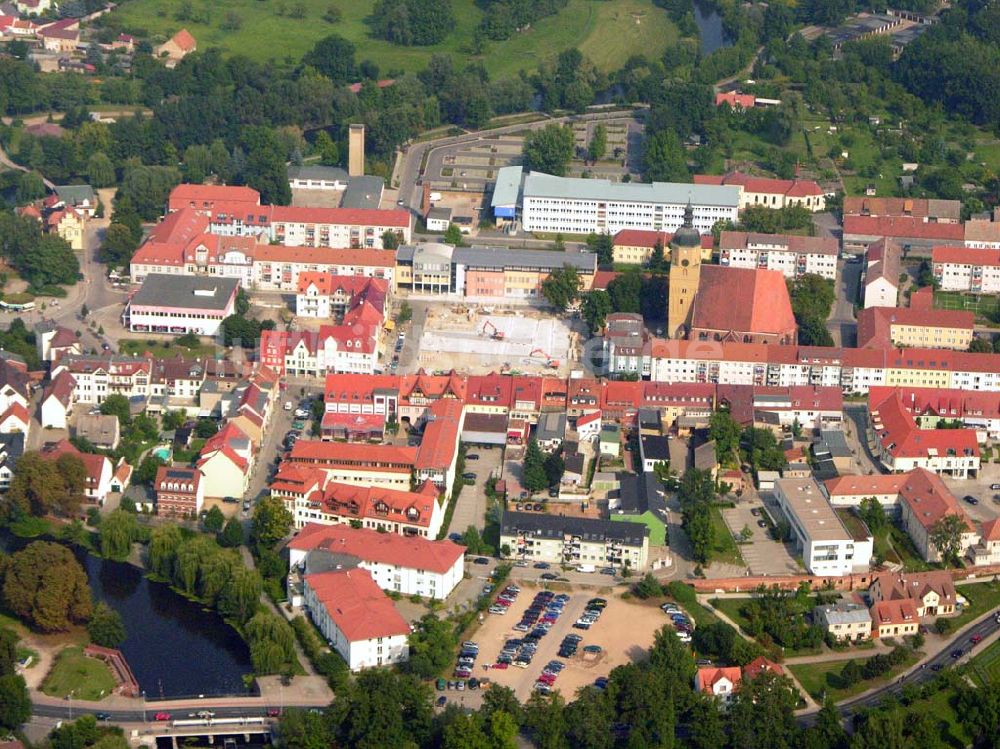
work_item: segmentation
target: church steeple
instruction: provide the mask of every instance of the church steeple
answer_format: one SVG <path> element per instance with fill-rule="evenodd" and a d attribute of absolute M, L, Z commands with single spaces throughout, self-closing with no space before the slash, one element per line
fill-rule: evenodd
<path fill-rule="evenodd" d="M 701 237 L 694 225 L 692 204 L 690 198 L 684 210 L 682 226 L 677 229 L 670 244 L 670 263 L 668 289 L 667 336 L 674 338 L 680 338 L 686 334 L 690 318 L 691 310 L 700 281 L 701 251 Z"/>

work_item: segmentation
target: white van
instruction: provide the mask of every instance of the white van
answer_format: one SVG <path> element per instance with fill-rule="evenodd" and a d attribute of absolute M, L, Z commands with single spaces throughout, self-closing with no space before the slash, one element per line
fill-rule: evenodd
<path fill-rule="evenodd" d="M 582 564 L 584 565 L 579 565 L 576 569 L 577 572 L 586 573 L 592 573 L 596 571 L 595 565 L 587 564 Z"/>

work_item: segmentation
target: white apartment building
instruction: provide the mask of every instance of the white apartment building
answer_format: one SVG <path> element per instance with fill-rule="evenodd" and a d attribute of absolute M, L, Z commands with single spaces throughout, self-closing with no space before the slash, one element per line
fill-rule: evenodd
<path fill-rule="evenodd" d="M 1000 294 L 1000 249 L 978 249 L 948 246 L 937 246 L 932 249 L 932 264 L 934 277 L 943 290 L 988 294 Z"/>
<path fill-rule="evenodd" d="M 592 232 L 614 234 L 623 229 L 636 229 L 673 232 L 682 226 L 685 207 L 690 201 L 693 209 L 693 223 L 700 233 L 709 234 L 717 221 L 726 219 L 737 222 L 739 206 L 739 187 L 669 183 L 613 183 L 608 180 L 558 177 L 531 171 L 524 179 L 521 216 L 524 231 L 583 234 Z"/>
<path fill-rule="evenodd" d="M 463 579 L 465 548 L 450 541 L 436 541 L 416 536 L 391 533 L 382 533 L 369 529 L 357 529 L 347 525 L 332 525 L 308 524 L 288 543 L 290 568 L 299 568 L 308 573 L 325 569 L 359 567 L 367 571 L 381 589 L 407 596 L 412 595 L 444 600 Z"/>
<path fill-rule="evenodd" d="M 649 532 L 645 525 L 639 523 L 598 520 L 594 519 L 519 512 L 504 512 L 501 522 L 500 544 L 510 547 L 512 558 L 533 562 L 546 562 L 554 564 L 608 566 L 619 568 L 626 566 L 635 571 L 646 569 L 648 562 Z"/>
<path fill-rule="evenodd" d="M 367 570 L 354 568 L 306 575 L 303 581 L 303 602 L 313 620 L 331 646 L 342 656 L 352 671 L 406 662 L 409 655 L 408 639 L 410 632 L 409 625 L 398 612 L 391 601 L 374 581 Z"/>
<path fill-rule="evenodd" d="M 719 265 L 741 268 L 778 270 L 787 278 L 794 278 L 806 274 L 814 274 L 831 280 L 835 279 L 839 246 L 835 239 L 786 235 L 773 235 L 744 232 L 722 232 L 720 239 L 719 256 Z"/>
<path fill-rule="evenodd" d="M 832 507 L 824 489 L 812 478 L 794 479 L 788 478 L 775 481 L 774 495 L 783 514 L 789 522 L 796 545 L 802 553 L 804 565 L 811 574 L 826 576 L 845 576 L 857 570 L 868 571 L 873 549 L 873 537 L 855 537 L 845 526 Z"/>

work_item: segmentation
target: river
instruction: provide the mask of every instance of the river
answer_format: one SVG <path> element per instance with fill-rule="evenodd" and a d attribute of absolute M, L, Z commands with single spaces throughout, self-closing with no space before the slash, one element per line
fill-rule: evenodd
<path fill-rule="evenodd" d="M 720 48 L 731 46 L 732 42 L 725 32 L 721 17 L 715 8 L 710 5 L 694 0 L 694 17 L 699 30 L 701 55 L 706 56 Z"/>
<path fill-rule="evenodd" d="M 179 595 L 166 584 L 150 581 L 141 570 L 129 564 L 107 560 L 91 555 L 80 549 L 73 550 L 86 571 L 95 600 L 104 601 L 121 615 L 128 636 L 120 648 L 148 700 L 204 695 L 246 694 L 242 676 L 253 671 L 248 649 L 239 635 L 217 613 Z M 0 547 L 13 552 L 31 541 L 0 533 Z"/>

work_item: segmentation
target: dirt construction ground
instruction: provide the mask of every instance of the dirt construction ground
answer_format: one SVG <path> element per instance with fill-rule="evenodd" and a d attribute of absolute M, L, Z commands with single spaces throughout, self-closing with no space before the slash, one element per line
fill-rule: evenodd
<path fill-rule="evenodd" d="M 513 629 L 531 603 L 538 589 L 522 585 L 522 591 L 506 615 L 489 615 L 474 637 L 481 648 L 475 676 L 487 676 L 492 682 L 512 688 L 522 703 L 531 696 L 534 683 L 550 659 L 562 660 L 567 664 L 554 685 L 568 700 L 573 699 L 579 688 L 592 684 L 600 676 L 607 676 L 614 667 L 643 659 L 653 642 L 655 632 L 669 621 L 658 608 L 623 600 L 616 594 L 589 591 L 555 590 L 571 595 L 563 614 L 540 643 L 532 663 L 525 669 L 512 666 L 505 670 L 483 669 L 483 664 L 492 664 L 507 639 L 525 635 Z M 592 597 L 606 598 L 608 604 L 602 616 L 588 631 L 574 629 L 573 625 Z M 557 654 L 561 641 L 569 633 L 579 634 L 583 638 L 575 656 L 568 659 L 558 659 Z M 598 645 L 604 650 L 598 657 L 585 654 L 583 648 L 588 645 Z"/>

